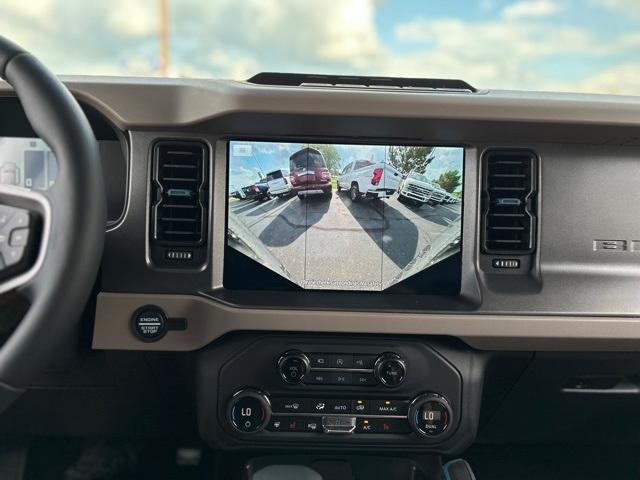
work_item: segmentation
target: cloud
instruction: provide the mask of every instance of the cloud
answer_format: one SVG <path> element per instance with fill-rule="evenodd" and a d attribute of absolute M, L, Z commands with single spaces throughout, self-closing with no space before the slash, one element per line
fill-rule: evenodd
<path fill-rule="evenodd" d="M 111 7 L 108 12 L 107 17 L 107 23 L 112 30 L 121 34 L 127 37 L 145 37 L 157 34 L 160 25 L 158 7 L 158 2 L 153 0 L 137 0 L 134 2 L 127 0 L 110 0 Z"/>
<path fill-rule="evenodd" d="M 482 0 L 483 20 L 432 17 L 414 18 L 396 25 L 389 36 L 381 34 L 378 7 L 381 0 L 349 0 L 326 2 L 307 2 L 300 0 L 215 0 L 170 0 L 170 73 L 174 76 L 245 79 L 260 71 L 277 71 L 452 78 L 461 78 L 480 88 L 569 89 L 600 88 L 618 92 L 632 91 L 639 82 L 629 77 L 640 45 L 640 34 L 635 31 L 612 31 L 608 22 L 598 29 L 578 27 L 583 20 L 555 18 L 552 24 L 547 17 L 576 4 L 567 1 L 537 0 L 517 0 L 501 10 L 498 0 Z M 0 17 L 0 31 L 32 51 L 57 73 L 158 75 L 158 8 L 156 0 L 89 2 L 82 0 L 3 0 L 3 13 Z M 601 71 L 585 79 L 561 81 L 563 68 L 557 66 L 565 59 L 583 62 L 585 68 L 601 64 Z M 604 13 L 595 4 L 630 15 L 640 11 L 640 0 L 591 0 L 591 14 Z"/>
<path fill-rule="evenodd" d="M 39 25 L 44 25 L 50 22 L 50 20 L 54 14 L 54 0 L 43 0 L 15 1 L 8 0 L 7 3 L 3 2 L 3 15 L 14 16 L 17 22 L 28 20 L 32 21 Z"/>
<path fill-rule="evenodd" d="M 452 18 L 444 19 L 416 19 L 396 27 L 396 35 L 399 40 L 412 45 L 412 53 L 393 60 L 388 68 L 412 75 L 461 78 L 480 88 L 536 88 L 545 77 L 536 63 L 552 56 L 566 54 L 585 55 L 598 55 L 601 47 L 589 31 L 574 26 L 560 26 L 537 22 L 508 22 L 495 20 L 491 21 L 472 22 Z"/>
<path fill-rule="evenodd" d="M 495 21 L 481 22 L 468 22 L 458 19 L 451 18 L 431 20 L 418 19 L 396 26 L 396 34 L 400 40 L 426 44 L 433 50 L 444 51 L 454 57 L 472 57 L 478 59 L 500 57 L 509 62 L 517 62 L 522 59 L 526 60 L 552 54 L 593 52 L 596 43 L 589 31 L 576 27 L 551 25 L 535 23 L 516 23 Z"/>
<path fill-rule="evenodd" d="M 505 19 L 514 20 L 525 18 L 535 18 L 546 17 L 561 11 L 561 6 L 558 1 L 546 0 L 525 0 L 507 6 L 502 10 L 502 15 Z"/>
<path fill-rule="evenodd" d="M 640 17 L 640 2 L 637 0 L 590 0 L 590 4 L 601 6 L 610 10 L 616 13 L 621 13 L 625 15 L 629 15 L 633 16 Z"/>
<path fill-rule="evenodd" d="M 337 2 L 305 2 L 298 0 L 282 0 L 275 2 L 260 0 L 219 0 L 211 5 L 201 0 L 183 0 L 173 15 L 172 32 L 185 50 L 193 49 L 195 53 L 208 45 L 212 53 L 223 49 L 231 59 L 239 58 L 247 65 L 246 53 L 250 52 L 253 58 L 272 65 L 271 69 L 280 68 L 307 70 L 322 65 L 330 71 L 371 67 L 383 49 L 374 22 L 375 0 L 349 0 Z M 227 72 L 243 70 L 237 66 L 227 70 Z"/>
<path fill-rule="evenodd" d="M 212 3 L 205 0 L 183 0 L 170 3 L 171 72 L 176 75 L 193 72 L 216 77 L 247 78 L 268 66 L 270 70 L 346 72 L 361 69 L 372 69 L 385 53 L 375 25 L 376 0 L 346 0 L 338 2 L 306 2 L 298 0 L 280 0 L 276 2 L 265 0 L 218 0 Z M 4 0 L 0 31 L 27 47 L 59 73 L 121 73 L 133 66 L 135 73 L 157 74 L 158 41 L 157 34 L 159 27 L 157 0 L 94 2 L 75 0 Z M 227 55 L 222 63 L 220 51 Z"/>
<path fill-rule="evenodd" d="M 556 89 L 567 91 L 591 93 L 596 92 L 604 92 L 613 94 L 636 95 L 640 95 L 640 83 L 638 80 L 640 77 L 640 62 L 630 62 L 626 63 L 622 63 L 606 69 L 576 84 L 555 85 Z"/>

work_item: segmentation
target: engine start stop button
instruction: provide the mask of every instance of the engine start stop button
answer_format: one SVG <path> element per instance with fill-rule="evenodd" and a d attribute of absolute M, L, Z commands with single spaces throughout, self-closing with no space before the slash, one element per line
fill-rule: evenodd
<path fill-rule="evenodd" d="M 167 329 L 167 319 L 162 309 L 152 305 L 147 305 L 135 311 L 131 319 L 131 326 L 134 333 L 139 339 L 148 342 L 156 341 L 163 337 Z"/>

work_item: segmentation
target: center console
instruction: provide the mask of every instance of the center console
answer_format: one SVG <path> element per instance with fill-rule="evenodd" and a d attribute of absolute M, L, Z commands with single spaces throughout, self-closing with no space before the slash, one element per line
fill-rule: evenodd
<path fill-rule="evenodd" d="M 409 449 L 444 452 L 459 450 L 472 440 L 476 430 L 481 386 L 478 359 L 461 346 L 444 341 L 314 335 L 261 335 L 241 334 L 202 354 L 199 363 L 199 400 L 200 426 L 203 436 L 213 444 L 227 448 L 256 447 L 315 447 Z"/>

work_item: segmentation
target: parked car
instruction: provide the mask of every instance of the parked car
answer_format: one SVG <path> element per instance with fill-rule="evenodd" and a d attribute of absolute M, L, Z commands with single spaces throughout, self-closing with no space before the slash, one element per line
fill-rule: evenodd
<path fill-rule="evenodd" d="M 269 187 L 267 183 L 266 179 L 260 179 L 259 181 L 251 185 L 247 186 L 242 189 L 243 193 L 245 194 L 247 199 L 260 201 L 264 201 L 270 198 Z"/>
<path fill-rule="evenodd" d="M 289 195 L 292 191 L 292 187 L 291 183 L 289 179 L 289 171 L 287 170 L 279 169 L 274 171 L 267 173 L 266 178 L 270 195 L 278 197 L 283 197 Z"/>
<path fill-rule="evenodd" d="M 360 160 L 350 163 L 345 166 L 337 180 L 337 187 L 338 191 L 344 189 L 349 191 L 351 200 L 356 201 L 363 196 L 378 198 L 386 198 L 392 195 L 396 191 L 402 180 L 402 175 L 398 170 L 385 162 L 376 162 L 372 160 Z"/>
<path fill-rule="evenodd" d="M 293 192 L 297 194 L 300 199 L 310 194 L 320 193 L 330 198 L 332 189 L 331 180 L 331 175 L 321 151 L 311 147 L 306 147 L 292 154 L 289 159 L 290 163 L 290 179 Z"/>

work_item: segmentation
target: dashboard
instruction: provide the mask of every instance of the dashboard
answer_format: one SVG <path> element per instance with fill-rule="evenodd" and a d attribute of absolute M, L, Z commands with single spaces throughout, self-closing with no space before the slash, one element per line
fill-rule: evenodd
<path fill-rule="evenodd" d="M 200 433 L 210 444 L 230 449 L 263 447 L 360 448 L 458 452 L 473 442 L 480 424 L 485 378 L 494 356 L 531 352 L 628 351 L 640 347 L 640 134 L 639 99 L 629 97 L 489 91 L 464 88 L 396 89 L 300 82 L 281 76 L 276 84 L 253 82 L 62 77 L 88 114 L 100 144 L 108 195 L 109 213 L 103 261 L 91 314 L 91 346 L 95 351 L 190 352 L 195 356 L 195 400 Z M 0 176 L 4 182 L 40 189 L 55 181 L 55 159 L 47 147 L 30 132 L 8 87 L 0 83 Z"/>

